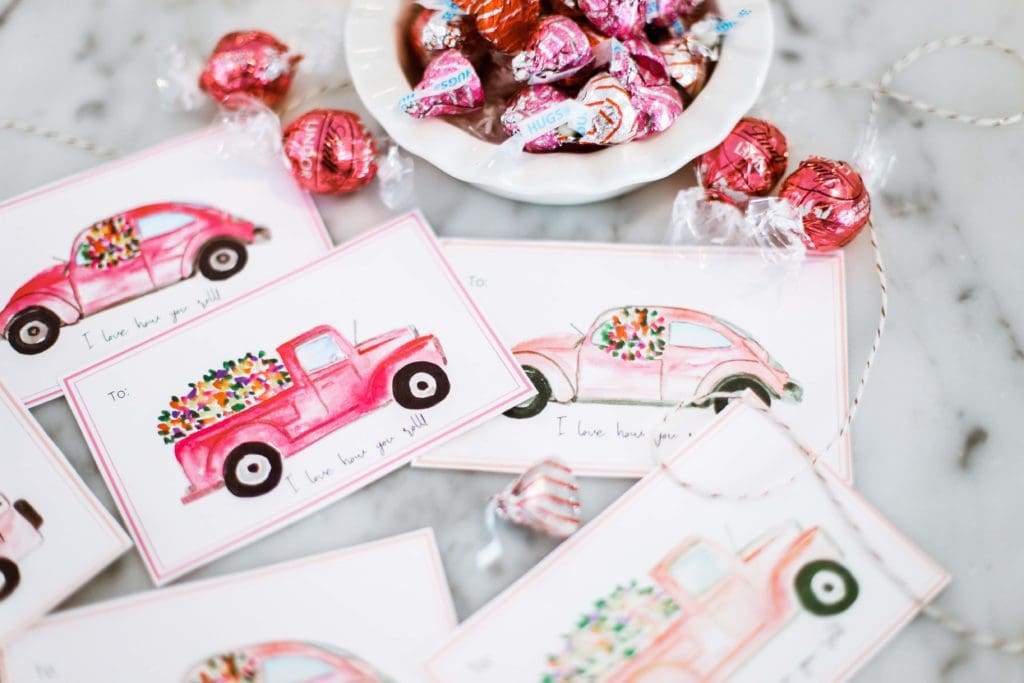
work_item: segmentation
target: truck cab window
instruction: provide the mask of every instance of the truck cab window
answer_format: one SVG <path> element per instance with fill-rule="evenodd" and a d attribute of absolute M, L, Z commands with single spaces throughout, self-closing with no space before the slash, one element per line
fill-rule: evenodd
<path fill-rule="evenodd" d="M 695 597 L 702 595 L 716 585 L 724 578 L 728 571 L 721 559 L 706 545 L 696 544 L 681 555 L 670 569 L 671 575 L 686 592 Z"/>
<path fill-rule="evenodd" d="M 301 345 L 296 348 L 297 359 L 302 367 L 308 372 L 314 372 L 345 360 L 345 355 L 334 338 L 328 335 L 323 335 Z"/>

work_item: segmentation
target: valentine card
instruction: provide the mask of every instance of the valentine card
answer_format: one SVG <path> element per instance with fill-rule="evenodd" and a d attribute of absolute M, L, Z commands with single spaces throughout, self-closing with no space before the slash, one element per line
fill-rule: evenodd
<path fill-rule="evenodd" d="M 729 398 L 703 400 L 681 411 L 677 430 L 662 429 L 660 419 L 677 403 L 696 400 L 712 392 L 737 393 L 750 388 L 814 447 L 824 447 L 838 432 L 847 410 L 847 377 L 843 252 L 809 255 L 802 263 L 768 263 L 756 250 L 679 248 L 599 244 L 446 240 L 445 253 L 533 383 L 537 393 L 499 418 L 413 461 L 416 466 L 511 471 L 522 471 L 545 455 L 558 455 L 580 475 L 640 477 L 652 467 L 654 448 L 677 449 L 726 407 Z M 825 461 L 844 479 L 851 479 L 849 438 L 840 441 L 824 455 Z"/>
<path fill-rule="evenodd" d="M 165 143 L 0 204 L 0 230 L 10 247 L 0 277 L 0 374 L 19 398 L 32 405 L 60 395 L 59 379 L 67 372 L 102 359 L 175 326 L 326 253 L 331 243 L 312 201 L 281 165 L 255 149 L 243 149 L 218 127 Z"/>
<path fill-rule="evenodd" d="M 422 661 L 445 640 L 457 622 L 432 530 L 428 528 L 359 546 L 246 572 L 149 592 L 51 615 L 4 648 L 1 666 L 4 680 L 45 683 L 77 683 L 81 681 L 169 683 L 256 683 L 347 682 L 376 683 L 420 681 Z"/>
<path fill-rule="evenodd" d="M 454 683 L 473 681 L 558 683 L 574 681 L 764 681 L 815 682 L 846 679 L 918 612 L 948 581 L 947 575 L 826 466 L 813 470 L 792 435 L 752 399 L 737 402 L 665 463 L 672 470 L 657 468 L 509 589 L 467 621 L 427 665 L 435 680 Z"/>
<path fill-rule="evenodd" d="M 365 234 L 302 269 L 180 327 L 69 376 L 63 383 L 73 410 L 155 581 L 159 584 L 252 541 L 379 478 L 406 463 L 416 453 L 463 432 L 523 400 L 533 390 L 517 364 L 497 338 L 448 265 L 429 227 L 418 214 L 410 214 Z"/>
<path fill-rule="evenodd" d="M 0 433 L 3 437 L 4 458 L 0 459 L 0 640 L 4 640 L 31 623 L 77 589 L 130 547 L 130 541 L 117 523 L 95 498 L 33 418 L 7 387 L 0 382 Z"/>

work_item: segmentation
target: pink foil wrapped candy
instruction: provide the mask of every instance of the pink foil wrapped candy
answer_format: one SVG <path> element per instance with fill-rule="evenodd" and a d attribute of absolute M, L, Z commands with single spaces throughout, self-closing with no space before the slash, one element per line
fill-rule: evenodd
<path fill-rule="evenodd" d="M 640 139 L 663 131 L 670 127 L 682 113 L 684 109 L 684 104 L 681 97 L 675 88 L 669 85 L 661 86 L 644 86 L 636 89 L 633 93 L 633 102 L 640 113 L 641 125 L 636 139 Z"/>
<path fill-rule="evenodd" d="M 401 109 L 414 117 L 423 118 L 447 115 L 459 115 L 469 113 L 480 109 L 484 102 L 484 93 L 481 80 L 469 60 L 459 50 L 448 50 L 435 57 L 428 65 L 420 82 L 411 93 L 402 98 L 399 103 Z"/>
<path fill-rule="evenodd" d="M 588 37 L 574 20 L 558 15 L 552 15 L 542 20 L 533 35 L 528 48 L 513 59 L 512 66 L 515 79 L 532 83 L 547 83 L 560 80 L 575 73 L 593 61 L 594 57 Z"/>
<path fill-rule="evenodd" d="M 636 64 L 638 73 L 643 85 L 650 86 L 670 85 L 671 81 L 667 64 L 664 56 L 660 50 L 646 39 L 647 38 L 629 38 L 622 41 L 623 46 L 628 54 Z"/>
<path fill-rule="evenodd" d="M 642 35 L 646 23 L 645 14 L 646 4 L 644 0 L 579 0 L 579 6 L 588 20 L 600 31 L 608 36 L 622 39 Z"/>
<path fill-rule="evenodd" d="M 569 100 L 567 96 L 555 87 L 543 84 L 527 86 L 510 100 L 509 105 L 501 117 L 501 122 L 509 137 L 521 132 L 526 140 L 523 150 L 530 152 L 545 152 L 554 150 L 577 137 L 571 130 L 564 126 L 534 136 L 522 127 L 523 122 L 533 123 L 539 127 L 545 127 L 542 114 L 553 109 L 558 105 Z"/>
<path fill-rule="evenodd" d="M 288 52 L 288 47 L 269 34 L 261 31 L 243 31 L 226 34 L 219 40 L 208 60 L 199 80 L 200 88 L 222 103 L 232 95 L 245 94 L 262 101 L 271 108 L 285 96 L 292 82 L 295 67 L 302 57 Z"/>
<path fill-rule="evenodd" d="M 427 9 L 423 9 L 410 26 L 410 45 L 422 64 L 426 64 L 436 53 L 449 49 L 462 49 L 472 33 L 472 19 L 464 15 Z"/>
<path fill-rule="evenodd" d="M 619 80 L 609 74 L 598 74 L 585 84 L 578 96 L 578 100 L 591 110 L 590 126 L 582 136 L 579 142 L 602 145 L 619 144 L 632 140 L 640 130 L 640 115 L 632 100 L 631 94 Z"/>

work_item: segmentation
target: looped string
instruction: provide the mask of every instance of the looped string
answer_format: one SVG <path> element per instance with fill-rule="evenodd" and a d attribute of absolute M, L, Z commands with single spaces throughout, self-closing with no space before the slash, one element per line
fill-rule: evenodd
<path fill-rule="evenodd" d="M 796 437 L 791 428 L 766 408 L 762 408 L 785 432 L 805 456 L 805 461 L 825 488 L 832 502 L 861 544 L 889 577 L 920 609 L 922 613 L 961 639 L 976 646 L 1011 655 L 1024 654 L 1024 639 L 1004 637 L 969 626 L 956 616 L 932 604 L 926 604 L 889 566 L 882 555 L 872 547 L 854 520 L 831 491 L 818 468 L 819 459 L 846 435 L 861 404 L 870 373 L 874 365 L 885 329 L 888 312 L 888 284 L 875 228 L 869 221 L 868 229 L 880 291 L 879 317 L 872 343 L 853 398 L 842 423 L 832 440 L 820 451 L 812 451 Z M 890 88 L 892 82 L 898 74 L 923 57 L 943 49 L 968 46 L 993 49 L 1024 62 L 1024 55 L 1015 49 L 991 39 L 963 35 L 922 43 L 893 63 L 878 82 L 855 79 L 809 79 L 779 86 L 763 97 L 760 105 L 792 93 L 818 89 L 859 89 L 873 93 L 865 137 L 869 142 L 876 134 L 880 100 L 887 97 L 927 114 L 972 126 L 993 128 L 1018 124 L 1024 121 L 1024 111 L 993 117 L 976 116 L 947 109 Z M 755 491 L 741 492 L 727 492 L 707 490 L 681 479 L 661 457 L 659 448 L 653 443 L 655 460 L 671 479 L 688 491 L 705 497 L 744 500 L 763 498 L 790 484 L 802 471 L 798 471 Z M 703 405 L 714 398 L 736 398 L 737 394 L 711 394 L 678 403 L 674 409 L 662 417 L 662 425 L 679 410 L 696 405 Z"/>
<path fill-rule="evenodd" d="M 57 142 L 92 153 L 103 158 L 115 158 L 123 155 L 122 151 L 116 148 L 103 146 L 76 136 L 68 135 L 52 129 L 45 128 L 23 121 L 12 119 L 0 119 L 0 130 L 11 130 Z"/>

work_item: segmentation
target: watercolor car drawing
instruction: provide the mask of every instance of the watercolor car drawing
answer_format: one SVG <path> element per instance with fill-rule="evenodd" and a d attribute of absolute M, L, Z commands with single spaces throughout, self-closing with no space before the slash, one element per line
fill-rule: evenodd
<path fill-rule="evenodd" d="M 191 485 L 182 502 L 186 503 L 224 486 L 237 497 L 255 497 L 271 492 L 281 481 L 284 460 L 347 424 L 394 401 L 405 409 L 418 411 L 434 407 L 448 396 L 451 386 L 444 368 L 448 361 L 437 337 L 419 334 L 414 326 L 399 328 L 354 345 L 333 328 L 322 324 L 277 347 L 283 368 L 277 371 L 274 384 L 249 404 L 239 403 L 237 411 L 230 404 L 207 421 L 195 422 L 207 407 L 183 406 L 161 414 L 160 430 L 181 433 L 182 439 L 174 441 L 177 460 Z M 214 398 L 222 403 L 221 392 L 229 387 L 213 386 Z"/>
<path fill-rule="evenodd" d="M 44 520 L 31 504 L 21 498 L 12 503 L 0 493 L 0 581 L 0 601 L 11 595 L 20 583 L 21 573 L 18 563 L 33 551 L 44 541 L 39 529 Z"/>
<path fill-rule="evenodd" d="M 41 353 L 56 344 L 62 326 L 74 324 L 85 317 L 199 274 L 212 281 L 226 280 L 243 269 L 248 261 L 247 245 L 270 238 L 269 230 L 215 208 L 188 203 L 168 202 L 138 207 L 97 222 L 80 232 L 73 241 L 69 260 L 39 272 L 17 289 L 0 312 L 0 330 L 15 351 L 28 355 Z"/>
<path fill-rule="evenodd" d="M 247 646 L 213 656 L 194 666 L 183 679 L 183 683 L 391 683 L 391 679 L 386 677 L 365 661 L 336 647 L 297 641 L 276 641 Z"/>
<path fill-rule="evenodd" d="M 801 402 L 804 390 L 749 333 L 711 314 L 683 308 L 626 306 L 605 311 L 598 316 L 586 332 L 553 335 L 522 342 L 512 347 L 513 354 L 533 383 L 538 394 L 504 413 L 518 419 L 533 417 L 543 411 L 547 403 L 594 402 L 629 404 L 674 404 L 717 392 L 739 392 L 749 388 L 769 406 L 772 400 Z M 728 398 L 720 397 L 708 402 L 718 413 L 726 407 Z"/>
<path fill-rule="evenodd" d="M 543 683 L 562 683 L 573 679 L 580 666 L 597 668 L 595 679 L 618 683 L 650 683 L 722 680 L 731 675 L 801 612 L 822 618 L 838 616 L 854 606 L 860 591 L 856 577 L 842 564 L 842 554 L 832 539 L 817 525 L 804 530 L 792 520 L 762 535 L 735 554 L 706 537 L 690 536 L 668 553 L 651 571 L 655 587 L 620 589 L 601 605 L 622 614 L 588 615 L 567 640 L 565 652 L 550 656 Z M 609 630 L 623 622 L 623 615 L 627 613 L 629 626 L 598 639 L 593 631 Z M 599 654 L 593 649 L 597 642 L 604 643 Z"/>

